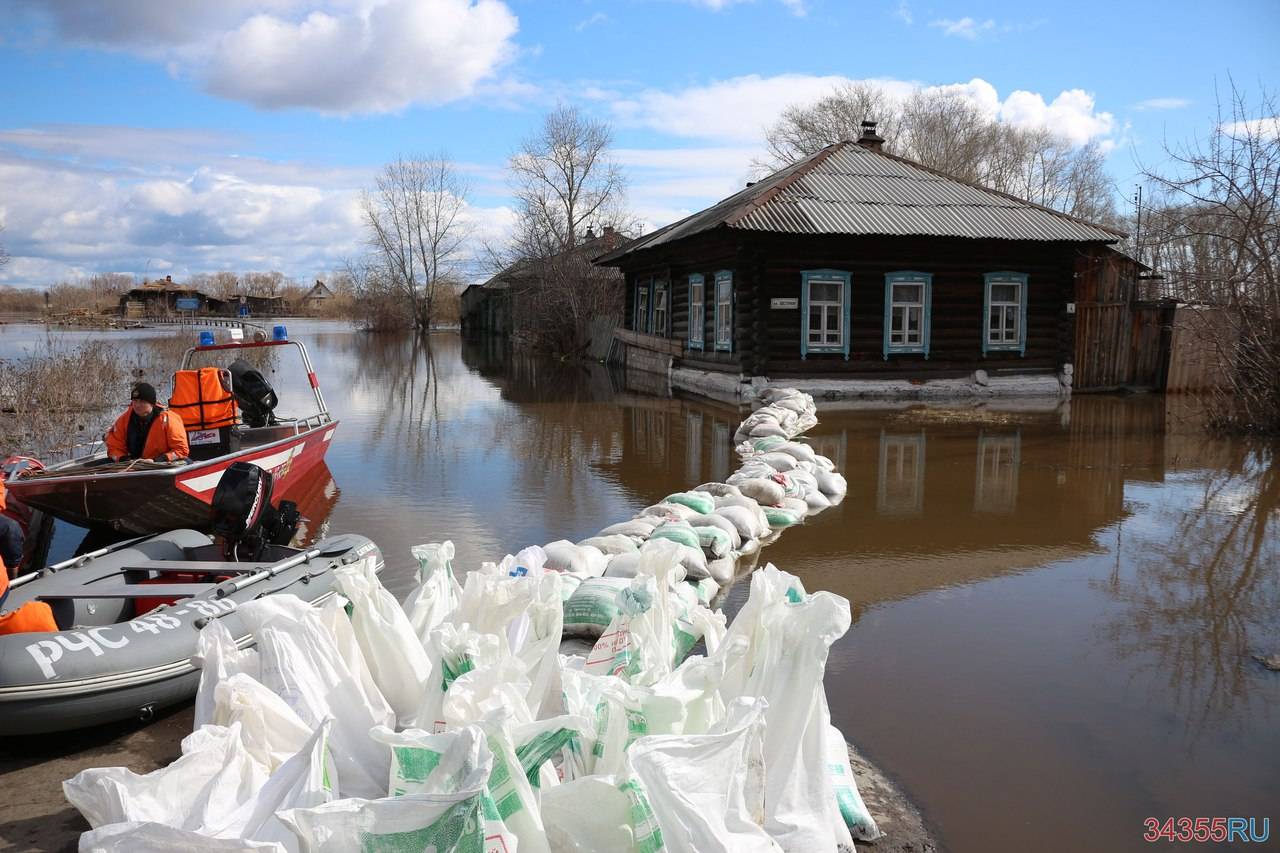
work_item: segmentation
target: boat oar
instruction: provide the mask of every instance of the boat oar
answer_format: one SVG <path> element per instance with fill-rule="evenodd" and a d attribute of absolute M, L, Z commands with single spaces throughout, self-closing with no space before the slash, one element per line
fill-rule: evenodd
<path fill-rule="evenodd" d="M 42 576 L 47 572 L 51 573 L 68 568 L 80 568 L 89 561 L 137 543 L 151 536 L 145 535 L 117 543 L 43 568 L 20 576 L 11 580 L 9 585 L 11 589 L 21 586 Z"/>
<path fill-rule="evenodd" d="M 331 557 L 346 553 L 352 546 L 340 542 L 323 549 L 310 549 L 267 567 L 260 571 L 220 585 L 215 589 L 215 597 L 224 598 L 262 581 L 275 576 L 280 573 L 317 557 Z"/>

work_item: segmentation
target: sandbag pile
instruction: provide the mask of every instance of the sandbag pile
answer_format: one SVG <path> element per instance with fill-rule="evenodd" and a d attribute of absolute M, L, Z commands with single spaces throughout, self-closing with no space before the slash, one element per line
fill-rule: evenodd
<path fill-rule="evenodd" d="M 575 544 L 563 540 L 544 546 L 551 568 L 567 572 L 567 607 L 582 610 L 571 602 L 580 584 L 583 597 L 596 600 L 610 584 L 585 582 L 597 578 L 628 578 L 634 576 L 640 546 L 653 539 L 664 539 L 680 545 L 680 562 L 698 600 L 708 603 L 718 590 L 732 582 L 742 557 L 751 556 L 783 530 L 843 499 L 848 485 L 830 460 L 796 439 L 818 423 L 813 397 L 793 389 L 766 389 L 761 398 L 762 405 L 741 423 L 734 438 L 743 464 L 723 483 L 705 483 L 685 492 L 677 492 L 640 511 L 633 519 L 615 524 Z M 595 639 L 604 626 L 573 622 L 565 626 L 569 636 Z"/>
<path fill-rule="evenodd" d="M 336 570 L 340 592 L 318 608 L 283 593 L 238 608 L 256 647 L 242 650 L 218 619 L 203 627 L 196 661 L 202 668 L 194 730 L 171 765 L 142 776 L 120 767 L 88 769 L 64 783 L 65 794 L 93 828 L 81 836 L 80 851 L 332 851 L 377 850 L 538 853 L 593 851 L 834 851 L 879 834 L 853 783 L 843 737 L 832 727 L 822 681 L 828 649 L 850 626 L 849 602 L 829 592 L 807 594 L 800 580 L 769 565 L 752 576 L 749 598 L 732 626 L 686 594 L 680 543 L 659 537 L 640 546 L 634 577 L 583 581 L 615 581 L 607 626 L 578 656 L 558 653 L 571 610 L 562 606 L 563 571 L 547 568 L 548 556 L 535 548 L 471 572 L 460 586 L 452 575 L 452 544 L 419 546 L 420 586 L 403 608 L 382 588 L 370 558 Z M 707 654 L 687 656 L 697 638 L 704 640 Z"/>

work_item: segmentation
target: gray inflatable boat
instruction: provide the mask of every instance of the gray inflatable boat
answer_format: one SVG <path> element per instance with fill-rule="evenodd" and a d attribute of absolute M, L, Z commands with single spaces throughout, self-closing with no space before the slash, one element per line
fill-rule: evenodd
<path fill-rule="evenodd" d="M 15 580 L 4 608 L 12 610 L 33 599 L 48 603 L 61 631 L 0 636 L 0 718 L 8 735 L 61 731 L 132 718 L 147 720 L 158 710 L 193 697 L 200 673 L 190 664 L 200 629 L 211 619 L 221 620 L 242 648 L 252 644 L 252 636 L 241 626 L 237 606 L 265 595 L 287 592 L 318 606 L 335 593 L 333 569 L 372 555 L 379 572 L 384 564 L 375 543 L 360 535 L 336 535 L 305 549 L 267 544 L 253 561 L 226 561 L 226 549 L 194 530 L 178 530 L 117 544 Z"/>

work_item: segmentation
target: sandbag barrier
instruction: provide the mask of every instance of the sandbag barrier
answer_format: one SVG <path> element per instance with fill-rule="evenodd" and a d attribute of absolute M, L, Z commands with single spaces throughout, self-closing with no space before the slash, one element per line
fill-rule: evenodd
<path fill-rule="evenodd" d="M 120 767 L 87 769 L 63 784 L 65 794 L 93 828 L 81 836 L 80 851 L 427 851 L 538 853 L 596 851 L 835 851 L 880 834 L 857 792 L 842 735 L 831 724 L 822 678 L 830 647 L 851 625 L 848 601 L 829 592 L 808 593 L 799 579 L 768 565 L 751 575 L 749 597 L 732 625 L 705 605 L 700 589 L 717 582 L 697 567 L 725 558 L 787 526 L 776 517 L 764 535 L 757 514 L 800 507 L 747 505 L 742 487 L 710 483 L 670 503 L 709 518 L 660 517 L 638 544 L 631 533 L 601 533 L 616 553 L 564 543 L 529 548 L 455 579 L 451 542 L 414 547 L 420 585 L 402 606 L 382 586 L 369 559 L 336 570 L 339 592 L 318 608 L 283 593 L 242 605 L 237 612 L 256 644 L 243 650 L 218 619 L 203 628 L 194 662 L 202 669 L 193 729 L 173 764 L 142 776 Z M 831 468 L 781 448 L 815 420 L 806 395 L 776 394 L 738 430 L 745 462 L 735 477 L 809 491 L 791 471 L 817 473 Z M 782 470 L 763 458 L 775 452 L 814 466 Z M 618 557 L 626 557 L 625 576 L 607 571 Z M 700 638 L 707 654 L 688 654 Z"/>

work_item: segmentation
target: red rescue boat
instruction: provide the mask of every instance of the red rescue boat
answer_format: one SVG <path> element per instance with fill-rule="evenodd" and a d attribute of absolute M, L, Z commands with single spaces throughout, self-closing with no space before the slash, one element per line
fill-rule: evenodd
<path fill-rule="evenodd" d="M 185 353 L 181 369 L 189 369 L 197 353 L 222 353 L 234 357 L 245 351 L 271 347 L 293 347 L 300 356 L 319 411 L 305 418 L 279 418 L 273 413 L 275 394 L 259 373 L 257 379 L 261 385 L 250 399 L 242 392 L 237 375 L 235 393 L 246 421 L 220 431 L 187 431 L 193 458 L 179 463 L 159 463 L 143 460 L 113 463 L 107 459 L 105 447 L 67 462 L 41 469 L 31 466 L 12 473 L 6 483 L 10 496 L 55 518 L 89 528 L 108 528 L 132 534 L 145 534 L 204 525 L 209 517 L 211 500 L 223 471 L 234 461 L 249 462 L 273 473 L 278 494 L 287 492 L 291 483 L 303 480 L 306 474 L 320 465 L 339 422 L 330 415 L 304 344 L 286 338 L 284 326 L 277 326 L 274 339 L 211 344 L 211 335 Z M 266 397 L 270 404 L 258 405 L 250 418 L 251 410 Z"/>

